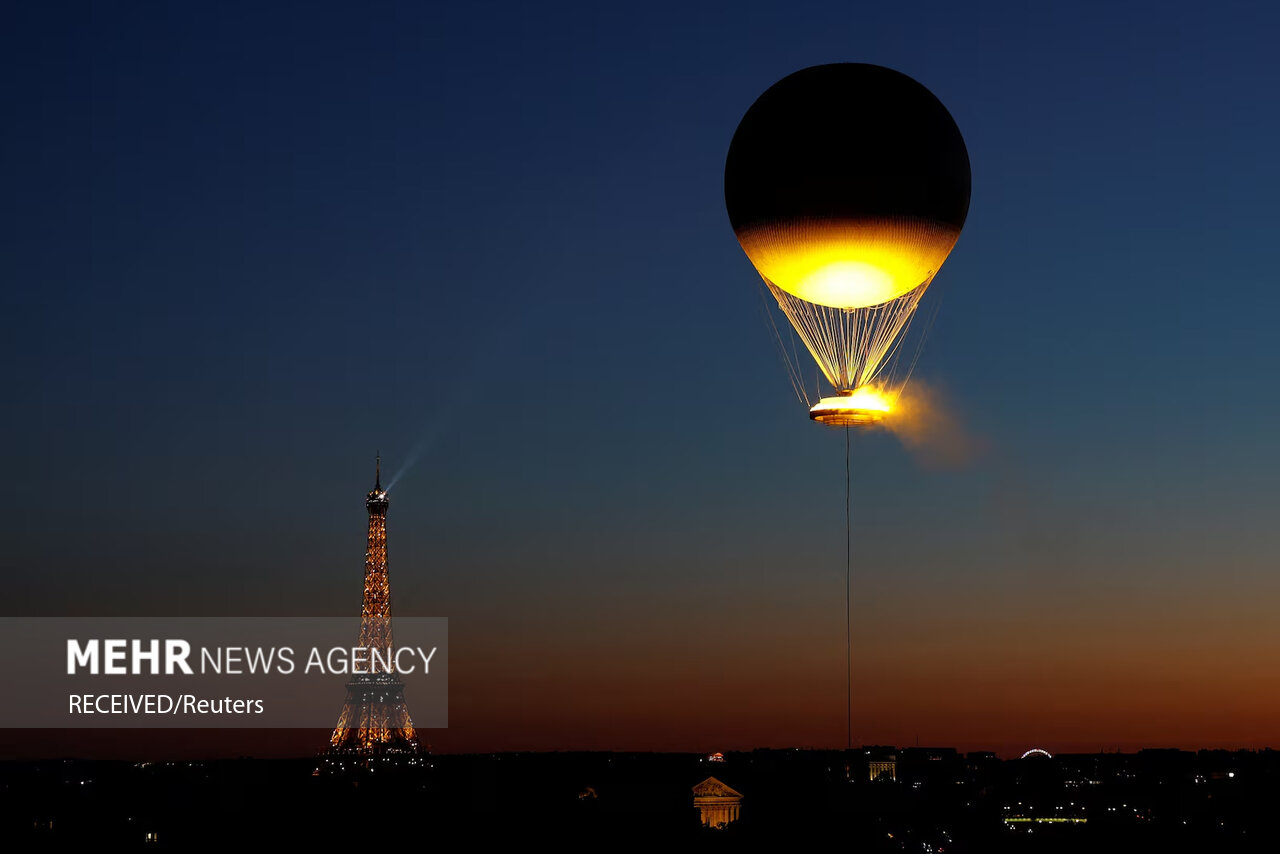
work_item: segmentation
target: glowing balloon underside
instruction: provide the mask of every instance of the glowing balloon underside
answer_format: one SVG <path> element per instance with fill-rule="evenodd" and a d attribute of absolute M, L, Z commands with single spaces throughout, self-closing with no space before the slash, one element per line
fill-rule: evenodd
<path fill-rule="evenodd" d="M 945 260 L 959 237 L 959 229 L 940 223 L 926 223 L 900 218 L 875 221 L 838 221 L 804 220 L 757 226 L 740 231 L 739 241 L 760 275 L 775 286 L 802 300 L 831 308 L 854 309 L 875 306 L 895 299 L 929 281 Z"/>

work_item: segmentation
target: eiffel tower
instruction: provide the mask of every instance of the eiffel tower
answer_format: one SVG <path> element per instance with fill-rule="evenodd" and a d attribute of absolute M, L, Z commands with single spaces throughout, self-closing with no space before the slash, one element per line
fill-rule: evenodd
<path fill-rule="evenodd" d="M 346 686 L 346 699 L 321 765 L 328 771 L 380 767 L 384 764 L 419 764 L 421 749 L 403 694 L 404 686 L 394 670 L 394 663 L 373 657 L 363 670 L 355 672 Z M 387 555 L 386 516 L 389 504 L 387 492 L 380 486 L 380 454 L 377 459 L 374 489 L 367 494 L 368 527 L 362 614 L 359 646 L 366 649 L 389 650 L 393 647 Z"/>

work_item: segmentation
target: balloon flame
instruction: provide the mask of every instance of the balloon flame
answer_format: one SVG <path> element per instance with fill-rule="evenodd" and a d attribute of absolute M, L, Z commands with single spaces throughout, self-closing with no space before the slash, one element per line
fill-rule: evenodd
<path fill-rule="evenodd" d="M 823 398 L 810 409 L 810 418 L 821 423 L 836 426 L 857 426 L 874 424 L 883 420 L 892 410 L 892 403 L 888 396 L 880 389 L 870 385 L 865 385 L 851 391 L 843 392 L 837 396 Z"/>

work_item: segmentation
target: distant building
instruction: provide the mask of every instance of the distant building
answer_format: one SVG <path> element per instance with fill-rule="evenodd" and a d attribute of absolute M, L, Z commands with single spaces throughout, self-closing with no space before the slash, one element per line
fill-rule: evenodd
<path fill-rule="evenodd" d="M 694 805 L 699 811 L 702 825 L 711 828 L 723 828 L 739 818 L 742 795 L 714 777 L 710 777 L 693 787 L 693 797 Z"/>
<path fill-rule="evenodd" d="M 909 747 L 901 749 L 902 759 L 917 762 L 951 762 L 959 758 L 955 748 L 937 747 Z"/>
<path fill-rule="evenodd" d="M 873 782 L 880 781 L 897 781 L 897 763 L 896 748 L 890 746 L 876 745 L 864 745 L 861 749 L 866 763 L 867 779 Z"/>
<path fill-rule="evenodd" d="M 930 747 L 909 747 L 900 749 L 897 754 L 896 780 L 901 784 L 914 789 L 949 785 L 959 778 L 963 771 L 962 759 L 954 748 Z"/>
<path fill-rule="evenodd" d="M 711 754 L 707 757 L 707 761 L 712 762 L 719 762 L 721 763 L 725 761 L 724 753 L 716 752 Z"/>
<path fill-rule="evenodd" d="M 872 760 L 868 762 L 868 766 L 869 780 L 873 782 L 880 781 L 896 781 L 896 759 L 890 756 L 889 758 Z"/>

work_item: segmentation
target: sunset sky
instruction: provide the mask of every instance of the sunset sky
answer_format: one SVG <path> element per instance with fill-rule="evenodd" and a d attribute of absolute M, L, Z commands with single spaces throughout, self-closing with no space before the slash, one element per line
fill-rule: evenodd
<path fill-rule="evenodd" d="M 1274 36 L 1280 13 L 1256 4 L 738 4 L 406 5 L 392 11 L 321 2 L 273 9 L 202 4 L 8 8 L 0 32 L 6 132 L 1 134 L 4 430 L 0 554 L 8 615 L 341 615 L 359 610 L 367 492 L 377 450 L 395 479 L 387 525 L 395 612 L 450 619 L 450 728 L 426 734 L 435 751 L 572 748 L 701 750 L 844 745 L 843 436 L 810 423 L 790 387 L 762 311 L 757 281 L 723 210 L 723 160 L 737 122 L 759 93 L 794 69 L 830 61 L 876 62 L 912 75 L 942 99 L 966 138 L 974 180 L 969 221 L 936 284 L 943 302 L 916 375 L 948 419 L 948 459 L 875 431 L 853 437 L 854 741 L 1001 751 L 1280 745 L 1280 536 L 1274 485 L 1280 477 L 1276 259 L 1280 133 Z M 30 741 L 0 734 L 3 755 L 308 753 L 307 738 L 167 732 L 157 746 L 81 733 Z"/>

